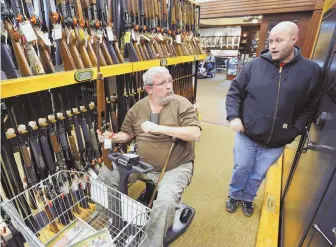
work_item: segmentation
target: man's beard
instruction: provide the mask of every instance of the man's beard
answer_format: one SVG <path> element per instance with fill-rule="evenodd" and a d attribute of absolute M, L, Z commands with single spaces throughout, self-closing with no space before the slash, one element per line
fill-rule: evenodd
<path fill-rule="evenodd" d="M 171 94 L 167 96 L 162 97 L 158 99 L 159 104 L 163 106 L 164 105 L 168 104 L 172 99 L 174 95 L 174 93 L 175 92 L 171 91 Z"/>

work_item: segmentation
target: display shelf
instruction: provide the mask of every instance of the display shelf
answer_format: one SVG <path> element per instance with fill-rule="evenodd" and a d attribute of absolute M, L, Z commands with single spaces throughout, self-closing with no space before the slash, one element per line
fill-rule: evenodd
<path fill-rule="evenodd" d="M 50 89 L 70 85 L 75 84 L 97 78 L 97 67 L 88 69 L 61 72 L 50 74 L 6 80 L 1 82 L 1 98 L 6 98 L 26 94 Z M 202 54 L 203 55 L 197 55 L 176 57 L 145 61 L 104 66 L 100 67 L 104 77 L 108 77 L 113 76 L 146 70 L 154 66 L 164 66 L 205 59 L 206 55 Z M 85 80 L 79 80 L 75 78 L 79 78 L 84 75 L 89 75 L 89 78 Z"/>
<path fill-rule="evenodd" d="M 154 59 L 156 60 L 152 60 L 137 62 L 133 62 L 133 67 L 132 71 L 134 72 L 146 70 L 152 67 L 156 66 L 160 66 L 160 61 L 162 60 L 158 59 Z"/>

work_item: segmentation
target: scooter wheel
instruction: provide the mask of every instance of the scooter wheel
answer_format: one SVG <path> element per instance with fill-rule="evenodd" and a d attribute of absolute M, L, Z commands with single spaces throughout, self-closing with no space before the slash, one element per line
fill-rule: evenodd
<path fill-rule="evenodd" d="M 192 213 L 192 210 L 188 208 L 184 208 L 181 213 L 180 218 L 179 218 L 182 223 L 186 223 L 189 219 Z"/>

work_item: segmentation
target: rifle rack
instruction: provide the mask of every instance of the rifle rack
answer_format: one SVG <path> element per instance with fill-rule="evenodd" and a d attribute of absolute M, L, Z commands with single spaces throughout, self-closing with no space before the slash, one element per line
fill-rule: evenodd
<path fill-rule="evenodd" d="M 15 79 L 5 80 L 1 82 L 1 99 L 6 98 L 50 89 L 69 85 L 78 83 L 83 81 L 78 81 L 78 73 L 83 72 L 90 72 L 85 74 L 91 76 L 86 80 L 95 80 L 97 77 L 97 67 L 88 69 L 60 72 L 36 76 L 24 77 Z M 195 61 L 204 60 L 207 55 L 204 54 L 200 55 L 196 55 L 167 58 L 146 61 L 127 63 L 105 66 L 101 66 L 101 71 L 104 75 L 104 77 L 108 77 L 130 73 L 145 70 L 155 66 L 165 66 Z"/>

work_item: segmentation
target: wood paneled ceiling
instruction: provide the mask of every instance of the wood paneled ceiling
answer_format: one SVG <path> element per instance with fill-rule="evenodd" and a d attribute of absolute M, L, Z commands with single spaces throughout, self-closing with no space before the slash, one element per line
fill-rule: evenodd
<path fill-rule="evenodd" d="M 247 16 L 254 15 L 258 15 L 280 13 L 296 12 L 307 11 L 313 11 L 317 9 L 322 9 L 324 0 L 219 0 L 215 1 L 202 2 L 200 3 L 201 9 L 201 19 L 228 17 Z"/>

